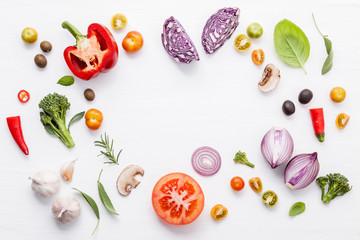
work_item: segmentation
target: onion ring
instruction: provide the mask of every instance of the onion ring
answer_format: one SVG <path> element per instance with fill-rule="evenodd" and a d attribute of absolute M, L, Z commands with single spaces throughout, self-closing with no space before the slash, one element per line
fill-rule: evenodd
<path fill-rule="evenodd" d="M 196 149 L 192 156 L 192 164 L 195 171 L 201 175 L 206 176 L 210 176 L 215 174 L 220 169 L 221 165 L 221 159 L 220 155 L 217 150 L 207 146 L 203 146 Z"/>

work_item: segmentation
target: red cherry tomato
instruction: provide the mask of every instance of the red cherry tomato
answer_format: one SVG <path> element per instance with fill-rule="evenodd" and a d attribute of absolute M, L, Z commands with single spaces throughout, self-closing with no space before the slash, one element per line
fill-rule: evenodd
<path fill-rule="evenodd" d="M 154 187 L 152 194 L 152 205 L 158 217 L 168 224 L 177 225 L 185 225 L 194 221 L 201 213 L 204 207 L 204 195 L 202 190 L 198 183 L 191 177 L 182 173 L 171 173 L 160 178 Z"/>
<path fill-rule="evenodd" d="M 28 102 L 30 98 L 30 94 L 25 90 L 21 90 L 18 94 L 18 100 L 23 103 L 27 102 L 27 100 Z"/>
<path fill-rule="evenodd" d="M 233 190 L 238 191 L 242 190 L 243 189 L 245 184 L 243 179 L 241 177 L 235 176 L 237 177 L 232 178 L 230 184 Z"/>
<path fill-rule="evenodd" d="M 141 34 L 139 32 L 135 31 L 130 31 L 125 37 L 122 42 L 122 46 L 124 49 L 126 51 L 130 53 L 136 52 L 137 51 L 141 49 L 143 45 L 143 38 Z"/>

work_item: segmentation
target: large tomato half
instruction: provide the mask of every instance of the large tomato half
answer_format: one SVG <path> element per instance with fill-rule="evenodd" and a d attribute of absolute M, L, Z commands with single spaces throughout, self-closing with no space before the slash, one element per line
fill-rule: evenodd
<path fill-rule="evenodd" d="M 194 221 L 202 212 L 204 205 L 204 194 L 199 184 L 191 177 L 182 173 L 171 173 L 160 178 L 154 187 L 152 195 L 152 202 L 154 210 L 159 217 L 161 219 L 167 223 L 175 225 L 185 225 Z"/>

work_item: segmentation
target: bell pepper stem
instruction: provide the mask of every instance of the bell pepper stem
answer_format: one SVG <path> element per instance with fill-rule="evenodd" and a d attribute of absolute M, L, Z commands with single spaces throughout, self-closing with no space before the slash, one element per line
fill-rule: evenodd
<path fill-rule="evenodd" d="M 68 30 L 76 39 L 77 44 L 78 43 L 80 39 L 85 38 L 86 38 L 86 36 L 82 34 L 79 30 L 67 21 L 64 21 L 62 24 L 62 26 L 63 28 Z"/>

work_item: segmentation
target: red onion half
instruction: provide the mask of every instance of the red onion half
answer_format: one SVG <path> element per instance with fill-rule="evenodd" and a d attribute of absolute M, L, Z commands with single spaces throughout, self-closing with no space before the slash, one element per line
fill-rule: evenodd
<path fill-rule="evenodd" d="M 262 154 L 266 161 L 270 164 L 273 169 L 282 164 L 286 163 L 290 158 L 293 152 L 294 146 L 293 140 L 289 132 L 284 128 L 277 128 L 273 127 L 266 133 L 262 140 L 261 145 L 261 150 Z"/>
<path fill-rule="evenodd" d="M 220 169 L 221 163 L 221 158 L 217 150 L 207 146 L 203 146 L 195 150 L 195 151 L 192 156 L 192 164 L 195 171 L 202 175 L 206 176 L 210 176 L 214 174 Z"/>
<path fill-rule="evenodd" d="M 286 168 L 285 173 L 284 180 L 287 186 L 288 186 L 292 189 L 301 189 L 306 187 L 315 180 L 319 172 L 320 167 L 316 152 L 310 154 L 302 154 L 298 155 L 291 159 Z"/>

